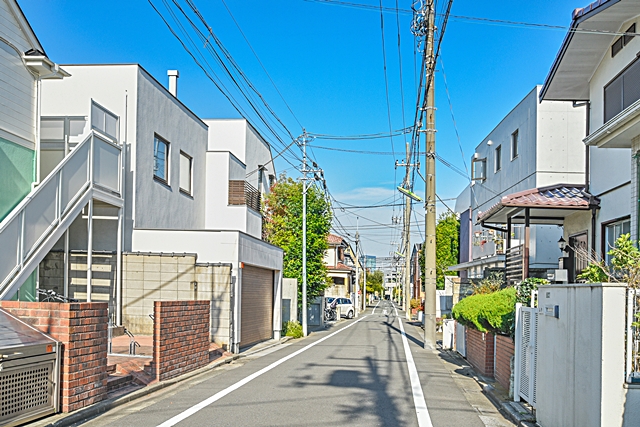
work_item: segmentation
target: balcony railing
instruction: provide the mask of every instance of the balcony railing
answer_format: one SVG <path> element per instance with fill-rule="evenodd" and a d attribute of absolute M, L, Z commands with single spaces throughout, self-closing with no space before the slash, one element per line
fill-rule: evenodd
<path fill-rule="evenodd" d="M 229 180 L 229 186 L 228 205 L 245 205 L 255 211 L 260 213 L 261 207 L 261 194 L 257 189 L 247 182 L 242 180 Z"/>
<path fill-rule="evenodd" d="M 524 260 L 524 245 L 520 245 L 506 249 L 505 260 L 505 277 L 507 284 L 514 283 L 523 280 Z"/>

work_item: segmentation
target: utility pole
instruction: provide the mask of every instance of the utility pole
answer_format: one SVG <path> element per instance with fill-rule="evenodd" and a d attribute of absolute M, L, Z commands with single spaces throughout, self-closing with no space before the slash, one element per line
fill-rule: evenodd
<path fill-rule="evenodd" d="M 355 292 L 355 298 L 354 305 L 356 318 L 358 315 L 360 310 L 359 303 L 359 260 L 358 256 L 359 248 L 359 217 L 357 217 L 356 233 L 355 238 L 356 236 L 355 244 L 356 248 L 355 250 L 356 278 L 355 283 L 356 281 Z"/>
<path fill-rule="evenodd" d="M 425 227 L 426 231 L 424 248 L 425 254 L 425 306 L 424 349 L 436 349 L 435 331 L 436 327 L 436 187 L 435 160 L 436 152 L 435 145 L 436 141 L 435 112 L 435 58 L 434 54 L 435 34 L 435 0 L 426 0 L 420 9 L 413 8 L 414 14 L 412 25 L 412 31 L 416 37 L 421 38 L 426 42 L 424 51 L 425 59 L 425 91 L 420 116 L 422 120 L 416 124 L 418 140 L 420 133 L 425 133 L 426 144 L 425 163 L 426 168 L 425 181 L 426 192 L 425 209 Z"/>
<path fill-rule="evenodd" d="M 308 336 L 307 319 L 307 258 L 306 254 L 307 250 L 307 229 L 306 225 L 307 215 L 307 192 L 313 181 L 321 179 L 316 175 L 319 171 L 322 175 L 322 170 L 317 168 L 316 162 L 312 162 L 314 168 L 310 169 L 307 164 L 306 147 L 307 143 L 312 140 L 308 135 L 304 128 L 303 133 L 298 139 L 298 144 L 302 146 L 303 156 L 302 173 L 303 193 L 302 234 L 302 294 L 302 322 L 303 336 Z M 309 173 L 313 174 L 312 178 L 307 177 Z"/>
<path fill-rule="evenodd" d="M 436 233 L 436 157 L 435 92 L 435 61 L 434 52 L 435 30 L 435 15 L 434 0 L 429 0 L 425 6 L 428 10 L 428 24 L 426 70 L 426 128 L 424 129 L 426 136 L 425 173 L 426 180 L 425 227 L 426 231 L 425 248 L 425 309 L 424 348 L 436 349 Z"/>
<path fill-rule="evenodd" d="M 404 258 L 403 293 L 403 307 L 405 311 L 405 315 L 408 320 L 411 320 L 410 303 L 410 274 L 411 262 L 409 254 L 410 252 L 410 238 L 411 202 L 412 199 L 419 200 L 419 197 L 413 194 L 410 173 L 412 167 L 420 167 L 420 163 L 411 164 L 410 159 L 411 155 L 408 141 L 406 144 L 406 158 L 404 163 L 400 163 L 396 161 L 396 167 L 401 166 L 406 166 L 406 172 L 403 187 L 407 192 L 405 193 L 404 222 L 404 229 L 403 233 L 404 239 Z"/>

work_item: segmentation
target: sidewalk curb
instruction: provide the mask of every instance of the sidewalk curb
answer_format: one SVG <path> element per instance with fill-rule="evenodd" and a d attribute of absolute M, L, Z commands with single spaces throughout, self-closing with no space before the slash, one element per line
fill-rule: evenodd
<path fill-rule="evenodd" d="M 32 427 L 65 427 L 70 426 L 78 422 L 89 419 L 104 413 L 110 410 L 163 389 L 204 374 L 223 365 L 232 363 L 234 361 L 273 347 L 284 344 L 292 339 L 292 337 L 283 337 L 279 340 L 265 345 L 250 351 L 221 358 L 205 366 L 172 379 L 152 384 L 141 388 L 128 394 L 122 396 L 109 399 L 103 401 L 67 414 L 59 413 L 29 424 Z"/>

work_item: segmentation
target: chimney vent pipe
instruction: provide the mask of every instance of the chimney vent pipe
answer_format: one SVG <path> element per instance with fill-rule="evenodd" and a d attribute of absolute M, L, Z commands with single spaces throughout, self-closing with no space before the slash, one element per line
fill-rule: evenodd
<path fill-rule="evenodd" d="M 168 70 L 167 75 L 168 73 L 169 79 L 169 91 L 173 96 L 177 98 L 177 83 L 179 75 L 179 74 L 178 70 Z"/>

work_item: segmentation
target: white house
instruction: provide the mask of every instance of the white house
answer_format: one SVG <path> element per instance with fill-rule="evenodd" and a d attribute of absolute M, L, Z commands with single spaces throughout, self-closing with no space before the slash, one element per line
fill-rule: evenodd
<path fill-rule="evenodd" d="M 596 254 L 606 260 L 608 251 L 620 234 L 630 233 L 633 240 L 638 240 L 638 153 L 640 145 L 640 93 L 635 88 L 640 76 L 640 61 L 637 54 L 640 49 L 639 37 L 619 35 L 626 32 L 637 33 L 636 27 L 640 28 L 640 2 L 627 0 L 614 1 L 610 0 L 597 2 L 574 11 L 571 28 L 564 40 L 540 93 L 540 101 L 557 100 L 580 102 L 587 105 L 588 129 L 584 142 L 588 148 L 589 162 L 587 183 L 589 192 L 601 199 L 600 209 L 594 218 L 585 213 L 577 213 L 565 220 L 565 240 L 574 240 L 579 236 L 588 241 L 588 247 Z M 600 31 L 594 34 L 587 34 L 579 30 L 587 28 Z"/>
<path fill-rule="evenodd" d="M 483 140 L 476 148 L 472 160 L 472 184 L 462 192 L 457 201 L 456 208 L 461 220 L 460 251 L 461 256 L 460 263 L 450 269 L 461 272 L 461 278 L 483 278 L 487 269 L 504 269 L 509 253 L 518 254 L 519 261 L 507 269 L 507 279 L 517 270 L 515 280 L 524 276 L 545 276 L 547 269 L 557 268 L 559 253 L 557 242 L 563 231 L 558 227 L 563 223 L 557 212 L 549 218 L 540 218 L 547 214 L 537 213 L 528 217 L 527 203 L 520 205 L 522 192 L 535 193 L 558 186 L 573 189 L 581 193 L 585 182 L 585 150 L 581 141 L 585 131 L 585 108 L 566 102 L 537 102 L 541 86 L 536 86 Z"/>
<path fill-rule="evenodd" d="M 270 180 L 275 176 L 269 144 L 244 120 L 201 120 L 177 98 L 177 71 L 169 71 L 169 91 L 138 64 L 126 65 L 69 65 L 72 78 L 46 85 L 42 102 L 43 121 L 53 130 L 62 127 L 63 140 L 50 139 L 45 164 L 50 167 L 63 157 L 64 143 L 73 147 L 74 129 L 82 129 L 85 121 L 99 109 L 112 123 L 112 133 L 126 146 L 124 208 L 123 219 L 107 205 L 97 204 L 92 237 L 92 251 L 112 251 L 119 239 L 124 255 L 123 280 L 113 276 L 92 278 L 95 285 L 82 290 L 86 283 L 78 280 L 73 297 L 107 299 L 112 303 L 114 322 L 147 332 L 153 299 L 178 298 L 213 298 L 215 291 L 209 288 L 207 295 L 198 294 L 198 267 L 227 264 L 231 271 L 225 298 L 231 304 L 220 313 L 228 336 L 227 343 L 234 352 L 241 346 L 280 335 L 280 298 L 282 278 L 282 250 L 261 240 L 260 196 L 268 192 Z M 87 217 L 79 217 L 70 228 L 70 241 L 66 251 L 87 251 Z M 141 266 L 140 254 L 153 258 L 158 278 Z M 187 254 L 196 261 L 173 261 L 167 267 L 167 254 Z M 56 249 L 64 248 L 61 240 Z"/>
<path fill-rule="evenodd" d="M 327 274 L 332 284 L 325 291 L 325 296 L 330 297 L 334 297 L 353 298 L 352 294 L 355 290 L 355 265 L 350 255 L 346 254 L 349 248 L 348 242 L 339 235 L 329 234 L 327 238 L 328 243 L 328 247 L 324 257 L 324 263 L 327 269 Z"/>

